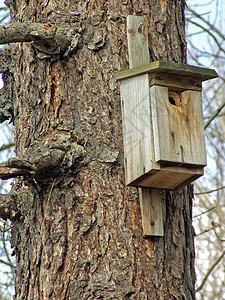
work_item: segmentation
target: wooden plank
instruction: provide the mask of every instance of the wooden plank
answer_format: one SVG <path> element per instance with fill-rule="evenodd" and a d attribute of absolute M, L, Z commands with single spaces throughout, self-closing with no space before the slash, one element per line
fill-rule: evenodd
<path fill-rule="evenodd" d="M 129 15 L 127 18 L 127 33 L 128 45 L 129 63 L 129 67 L 132 68 L 143 65 L 148 64 L 150 61 L 149 53 L 148 40 L 148 33 L 145 18 L 141 16 L 137 16 Z"/>
<path fill-rule="evenodd" d="M 154 154 L 152 124 L 150 113 L 151 111 L 149 97 L 149 74 L 135 77 L 121 82 L 121 93 L 123 117 L 124 148 L 126 176 L 127 184 L 151 170 L 153 168 Z M 129 64 L 130 68 L 141 66 L 150 62 L 148 42 L 148 35 L 145 17 L 133 16 L 128 16 L 127 21 L 128 52 L 129 56 Z M 160 192 L 157 190 L 143 188 L 139 188 L 140 203 L 142 216 L 143 236 L 163 236 L 162 207 Z"/>
<path fill-rule="evenodd" d="M 171 167 L 165 167 L 167 168 L 162 168 L 162 169 L 155 172 L 151 172 L 148 174 L 141 177 L 143 178 L 138 178 L 135 183 L 134 181 L 132 184 L 133 185 L 141 187 L 150 187 L 158 189 L 172 190 L 176 190 L 184 186 L 200 177 L 204 174 L 203 168 L 193 168 Z"/>
<path fill-rule="evenodd" d="M 185 91 L 181 93 L 169 92 L 166 87 L 152 86 L 150 89 L 150 93 L 152 97 L 152 112 L 155 153 L 155 161 L 161 164 L 166 165 L 188 166 L 188 165 L 201 167 L 206 165 L 206 155 L 204 135 L 202 109 L 201 92 L 195 91 Z"/>
<path fill-rule="evenodd" d="M 143 234 L 145 236 L 163 236 L 163 229 L 162 208 L 162 201 L 160 193 L 160 190 L 154 189 L 143 188 L 139 188 L 140 202 L 142 218 Z"/>
<path fill-rule="evenodd" d="M 152 139 L 152 128 L 150 112 L 149 93 L 149 81 L 148 74 L 132 78 L 124 81 L 120 83 L 121 91 L 122 114 L 123 126 L 124 147 L 126 182 L 128 184 L 144 173 L 149 171 L 152 167 L 153 156 L 152 152 L 153 148 L 150 142 Z M 141 16 L 137 16 L 129 15 L 127 18 L 127 34 L 128 44 L 129 64 L 131 68 L 149 63 L 148 33 L 145 18 Z"/>
<path fill-rule="evenodd" d="M 121 90 L 122 116 L 123 130 L 124 156 L 125 162 L 126 184 L 129 184 L 137 178 L 150 171 L 153 167 L 154 154 L 153 141 L 152 126 L 150 112 L 149 89 L 149 83 L 148 74 L 129 79 L 120 83 Z"/>
<path fill-rule="evenodd" d="M 167 73 L 163 74 L 162 73 L 158 74 L 157 73 L 155 74 L 150 74 L 150 86 L 156 85 L 170 88 L 172 90 L 177 91 L 192 90 L 201 91 L 202 89 L 202 81 L 196 78 L 183 76 L 173 74 L 173 75 Z"/>
<path fill-rule="evenodd" d="M 215 70 L 211 69 L 203 68 L 185 64 L 172 63 L 168 62 L 156 61 L 154 62 L 148 63 L 145 65 L 138 65 L 134 68 L 122 71 L 115 74 L 115 78 L 118 80 L 122 80 L 123 79 L 132 77 L 137 76 L 148 73 L 156 73 L 161 74 L 159 73 L 166 74 L 164 73 L 171 74 L 179 75 L 181 76 L 195 78 L 199 80 L 204 81 L 210 79 L 216 78 L 219 76 L 218 75 Z"/>

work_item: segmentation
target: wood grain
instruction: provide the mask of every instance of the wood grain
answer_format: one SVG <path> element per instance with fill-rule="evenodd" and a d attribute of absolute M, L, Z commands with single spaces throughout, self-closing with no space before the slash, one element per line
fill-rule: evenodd
<path fill-rule="evenodd" d="M 145 18 L 141 16 L 137 16 L 129 15 L 127 18 L 127 31 L 128 45 L 129 63 L 129 67 L 132 68 L 147 64 L 150 62 L 148 43 L 148 34 L 147 29 L 146 22 Z"/>
<path fill-rule="evenodd" d="M 153 168 L 152 159 L 154 152 L 153 144 L 149 141 L 153 141 L 151 115 L 151 111 L 149 99 L 149 74 L 144 75 L 131 78 L 125 81 L 121 82 L 121 90 L 123 125 L 126 181 L 128 183 L 141 176 Z M 130 68 L 149 63 L 150 59 L 149 55 L 147 27 L 145 18 L 136 16 L 127 16 L 127 32 L 128 42 L 129 64 Z M 163 236 L 162 209 L 160 191 L 147 188 L 139 188 L 139 194 L 142 218 L 143 236 Z"/>
<path fill-rule="evenodd" d="M 132 77 L 141 75 L 147 73 L 151 74 L 149 73 L 165 74 L 178 75 L 182 77 L 193 78 L 203 81 L 214 78 L 218 77 L 218 75 L 215 70 L 211 69 L 198 67 L 190 65 L 166 62 L 158 60 L 153 62 L 141 65 L 131 69 L 121 71 L 121 72 L 116 73 L 116 79 L 119 80 Z M 136 61 L 138 57 L 136 54 Z M 135 46 L 137 49 L 137 44 Z"/>
<path fill-rule="evenodd" d="M 203 168 L 189 168 L 169 166 L 156 171 L 154 170 L 149 173 L 144 175 L 140 178 L 139 178 L 134 182 L 131 184 L 141 187 L 147 187 L 158 188 L 168 190 L 176 190 L 184 186 L 200 177 L 204 174 L 203 169 Z"/>
<path fill-rule="evenodd" d="M 143 235 L 146 236 L 163 236 L 163 229 L 162 208 L 162 201 L 160 193 L 160 190 L 155 189 L 143 188 L 139 188 L 140 201 L 142 217 Z"/>
<path fill-rule="evenodd" d="M 122 115 L 123 121 L 123 131 L 124 153 L 125 163 L 126 183 L 129 184 L 136 179 L 153 168 L 152 159 L 154 157 L 152 139 L 152 128 L 150 112 L 149 91 L 149 85 L 148 74 L 129 79 L 121 82 Z"/>
<path fill-rule="evenodd" d="M 178 166 L 185 166 L 189 165 L 204 166 L 206 165 L 206 155 L 203 122 L 202 107 L 201 92 L 195 91 L 185 91 L 181 93 L 177 93 L 175 92 L 169 93 L 167 87 L 154 86 L 150 88 L 152 108 L 153 131 L 155 151 L 155 158 L 156 162 L 163 163 L 171 165 L 174 164 Z M 169 101 L 174 102 L 174 105 Z"/>

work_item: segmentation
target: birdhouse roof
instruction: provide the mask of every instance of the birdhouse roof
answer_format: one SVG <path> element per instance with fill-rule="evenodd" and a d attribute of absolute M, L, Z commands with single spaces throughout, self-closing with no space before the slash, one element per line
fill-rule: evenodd
<path fill-rule="evenodd" d="M 196 78 L 196 80 L 204 81 L 210 79 L 212 79 L 218 77 L 218 75 L 215 70 L 211 69 L 194 66 L 186 64 L 174 63 L 160 61 L 157 61 L 141 66 L 119 72 L 115 74 L 115 78 L 118 80 L 122 80 L 128 78 L 137 76 L 142 75 L 148 73 L 158 74 L 162 73 L 165 74 L 165 73 L 172 76 L 175 75 L 179 75 L 183 77 L 187 77 Z"/>

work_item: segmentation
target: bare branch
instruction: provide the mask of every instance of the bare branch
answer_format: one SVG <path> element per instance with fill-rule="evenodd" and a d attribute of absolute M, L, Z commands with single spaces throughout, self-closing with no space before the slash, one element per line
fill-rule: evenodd
<path fill-rule="evenodd" d="M 196 218 L 209 212 L 217 207 L 218 206 L 215 206 L 197 215 L 193 216 L 193 218 Z"/>
<path fill-rule="evenodd" d="M 19 42 L 30 42 L 34 40 L 34 38 L 32 34 L 32 32 L 36 31 L 40 31 L 44 28 L 42 24 L 38 23 L 21 23 L 17 22 L 13 24 L 12 23 L 5 25 L 0 28 L 0 43 L 3 44 Z"/>
<path fill-rule="evenodd" d="M 4 233 L 11 230 L 13 226 L 10 226 L 7 228 L 6 229 L 4 225 L 4 229 L 0 228 L 0 232 Z M 4 221 L 5 221 L 5 220 L 4 219 Z"/>
<path fill-rule="evenodd" d="M 8 149 L 14 146 L 16 144 L 14 143 L 7 143 L 9 144 L 5 144 L 0 147 L 0 152 Z"/>
<path fill-rule="evenodd" d="M 0 23 L 1 23 L 9 17 L 9 13 L 6 13 L 2 18 L 0 21 Z"/>
<path fill-rule="evenodd" d="M 8 266 L 9 266 L 14 269 L 15 268 L 12 263 L 4 261 L 5 260 L 0 259 L 0 263 L 2 263 Z"/>
<path fill-rule="evenodd" d="M 205 130 L 216 117 L 221 111 L 225 106 L 225 100 L 218 108 L 215 112 L 209 119 L 205 124 L 204 127 Z"/>
<path fill-rule="evenodd" d="M 0 165 L 0 179 L 5 180 L 12 178 L 14 178 L 20 176 L 29 175 L 33 173 L 26 169 L 13 168 L 9 167 L 7 167 L 3 166 L 2 168 Z"/>
<path fill-rule="evenodd" d="M 206 229 L 198 234 L 195 235 L 195 237 L 197 237 L 203 234 L 210 232 L 210 231 L 216 229 L 214 228 L 219 227 L 219 225 L 215 226 L 213 225 L 211 228 L 207 229 Z"/>
<path fill-rule="evenodd" d="M 209 269 L 203 279 L 201 284 L 200 285 L 195 291 L 196 293 L 200 291 L 203 287 L 207 280 L 209 276 L 213 270 L 219 263 L 223 258 L 225 254 L 225 249 L 222 253 L 216 260 Z"/>
<path fill-rule="evenodd" d="M 210 190 L 203 192 L 195 193 L 195 195 L 200 195 L 212 193 L 220 190 L 225 189 L 225 186 L 223 186 L 221 187 L 216 189 Z"/>
<path fill-rule="evenodd" d="M 220 43 L 212 32 L 211 33 L 208 29 L 201 25 L 196 22 L 193 21 L 187 18 L 186 19 L 187 21 L 200 28 L 204 30 L 203 31 L 207 32 L 208 35 L 212 37 L 212 38 L 215 42 L 220 50 L 224 53 L 225 53 L 225 49 L 222 48 L 221 45 L 223 42 L 223 41 Z"/>
<path fill-rule="evenodd" d="M 201 20 L 210 27 L 211 30 L 215 32 L 224 40 L 225 40 L 225 36 L 223 35 L 221 31 L 220 31 L 214 26 L 206 20 L 200 15 L 198 14 L 193 10 L 189 7 L 187 7 L 187 10 L 190 12 L 196 17 Z"/>
<path fill-rule="evenodd" d="M 7 258 L 9 266 L 11 267 L 11 271 L 12 271 L 14 275 L 15 271 L 15 268 L 10 258 L 10 257 L 6 243 L 5 230 L 3 232 L 3 243 L 5 254 Z M 6 225 L 4 222 L 4 227 L 5 229 L 5 225 Z"/>

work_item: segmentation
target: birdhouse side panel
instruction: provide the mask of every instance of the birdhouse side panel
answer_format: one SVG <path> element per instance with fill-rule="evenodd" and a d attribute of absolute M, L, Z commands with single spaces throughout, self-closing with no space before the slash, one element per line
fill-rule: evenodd
<path fill-rule="evenodd" d="M 155 160 L 161 164 L 175 165 L 179 166 L 183 165 L 206 166 L 206 156 L 203 123 L 202 109 L 201 92 L 188 90 L 183 92 L 176 92 L 168 90 L 168 88 L 159 86 L 152 86 L 150 89 L 150 96 L 152 108 L 153 132 L 154 136 L 155 156 Z"/>
<path fill-rule="evenodd" d="M 121 98 L 122 114 L 123 132 L 124 154 L 125 166 L 126 184 L 129 184 L 151 170 L 154 156 L 153 150 L 152 133 L 152 127 L 150 115 L 149 88 L 149 82 L 148 73 L 143 75 L 123 80 L 122 80 L 120 85 L 121 89 Z"/>

